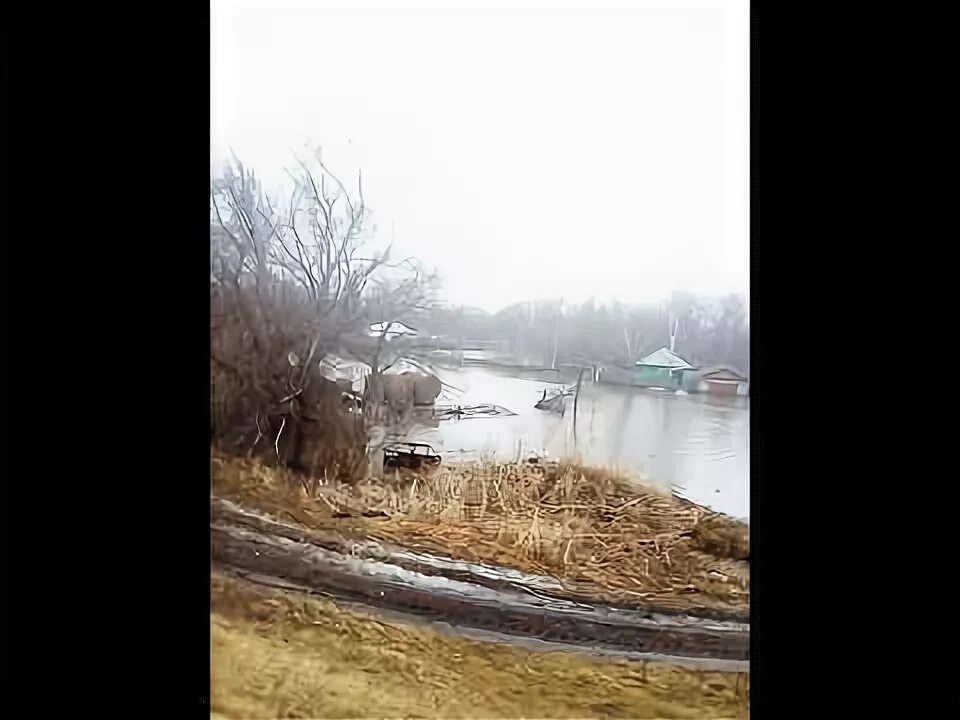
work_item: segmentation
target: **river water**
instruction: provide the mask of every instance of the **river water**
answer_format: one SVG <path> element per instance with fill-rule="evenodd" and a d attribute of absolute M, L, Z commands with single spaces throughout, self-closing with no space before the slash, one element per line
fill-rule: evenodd
<path fill-rule="evenodd" d="M 476 418 L 441 422 L 437 428 L 419 426 L 410 438 L 430 443 L 447 458 L 473 459 L 483 455 L 505 460 L 538 452 L 553 458 L 578 458 L 586 464 L 622 468 L 652 484 L 674 489 L 697 503 L 738 518 L 749 520 L 749 402 L 747 398 L 720 398 L 703 395 L 676 395 L 620 385 L 583 383 L 577 405 L 576 428 L 570 399 L 564 416 L 533 408 L 544 392 L 560 387 L 556 383 L 514 376 L 480 367 L 437 371 L 447 386 L 438 402 L 465 405 L 493 403 L 517 413 L 514 417 Z"/>

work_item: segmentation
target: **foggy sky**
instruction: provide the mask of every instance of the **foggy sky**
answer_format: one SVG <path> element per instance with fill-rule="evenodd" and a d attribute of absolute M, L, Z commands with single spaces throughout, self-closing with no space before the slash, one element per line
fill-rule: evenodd
<path fill-rule="evenodd" d="M 747 1 L 582 2 L 355 2 L 214 2 L 212 11 L 211 84 L 211 165 L 219 167 L 231 149 L 277 189 L 297 154 L 307 160 L 322 145 L 324 162 L 351 186 L 362 167 L 365 198 L 377 225 L 377 242 L 394 241 L 398 256 L 412 254 L 442 274 L 445 299 L 494 310 L 519 301 L 543 298 L 635 302 L 658 300 L 676 289 L 706 294 L 749 291 L 749 47 Z"/>

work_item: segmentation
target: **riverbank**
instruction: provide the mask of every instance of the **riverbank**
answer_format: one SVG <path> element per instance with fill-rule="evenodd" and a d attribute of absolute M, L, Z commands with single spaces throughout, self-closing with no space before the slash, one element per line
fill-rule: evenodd
<path fill-rule="evenodd" d="M 584 653 L 538 651 L 447 635 L 417 624 L 405 623 L 292 593 L 261 587 L 216 573 L 211 577 L 211 710 L 215 715 L 232 718 L 287 717 L 536 717 L 747 718 L 748 677 L 743 674 L 693 671 L 659 664 L 594 658 Z"/>
<path fill-rule="evenodd" d="M 574 601 L 554 579 L 489 564 L 469 563 L 404 547 L 327 532 L 311 531 L 243 509 L 219 498 L 213 504 L 211 518 L 211 559 L 216 569 L 251 582 L 393 613 L 410 621 L 425 621 L 446 626 L 461 634 L 492 633 L 503 642 L 521 643 L 533 640 L 546 642 L 556 649 L 564 647 L 611 656 L 680 663 L 689 668 L 748 672 L 749 626 L 742 622 L 674 613 Z"/>
<path fill-rule="evenodd" d="M 499 565 L 551 579 L 568 598 L 749 622 L 749 543 L 747 525 L 672 496 L 639 486 L 611 472 L 563 464 L 489 463 L 444 467 L 432 473 L 397 475 L 384 481 L 310 486 L 292 473 L 216 453 L 212 459 L 212 489 L 215 496 L 310 530 L 331 533 L 358 541 L 370 540 L 474 563 Z"/>

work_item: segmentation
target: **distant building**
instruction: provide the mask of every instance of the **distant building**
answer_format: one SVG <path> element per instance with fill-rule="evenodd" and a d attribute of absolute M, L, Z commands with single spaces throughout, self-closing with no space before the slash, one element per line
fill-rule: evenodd
<path fill-rule="evenodd" d="M 747 377 L 732 367 L 726 366 L 715 366 L 699 373 L 699 380 L 697 391 L 711 394 L 727 396 L 745 396 L 749 394 L 749 381 Z"/>
<path fill-rule="evenodd" d="M 372 373 L 369 365 L 360 361 L 347 359 L 333 354 L 328 354 L 319 363 L 321 373 L 323 377 L 357 394 L 363 394 L 366 378 Z"/>
<path fill-rule="evenodd" d="M 638 384 L 649 387 L 680 388 L 683 382 L 684 374 L 695 370 L 694 366 L 665 347 L 651 353 L 635 363 L 636 375 L 636 380 Z"/>
<path fill-rule="evenodd" d="M 388 341 L 401 336 L 418 336 L 418 330 L 411 328 L 403 323 L 394 321 L 396 322 L 386 322 L 378 323 L 371 325 L 368 332 L 369 336 L 378 338 L 385 334 Z"/>

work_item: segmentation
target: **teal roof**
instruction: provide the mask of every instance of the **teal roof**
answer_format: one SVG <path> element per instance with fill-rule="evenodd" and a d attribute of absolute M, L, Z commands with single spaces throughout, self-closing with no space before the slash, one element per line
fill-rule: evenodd
<path fill-rule="evenodd" d="M 636 366 L 644 366 L 661 368 L 673 370 L 691 370 L 696 368 L 664 346 L 656 351 L 648 355 L 636 362 Z"/>

